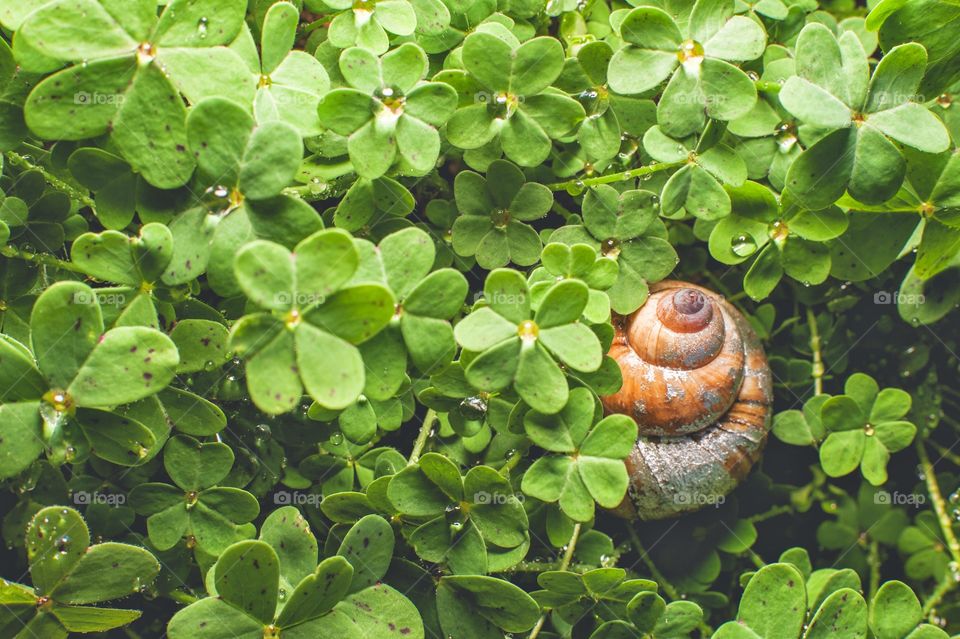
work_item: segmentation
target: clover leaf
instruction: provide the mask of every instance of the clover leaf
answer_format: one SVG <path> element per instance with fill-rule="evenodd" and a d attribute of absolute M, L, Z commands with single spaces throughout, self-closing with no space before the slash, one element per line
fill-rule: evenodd
<path fill-rule="evenodd" d="M 545 294 L 539 310 L 532 312 L 528 286 L 522 275 L 513 270 L 497 269 L 487 277 L 484 289 L 485 298 L 489 305 L 479 308 L 458 323 L 454 330 L 457 341 L 466 350 L 476 354 L 465 368 L 466 380 L 481 391 L 500 391 L 512 385 L 521 398 L 530 406 L 545 413 L 556 413 L 566 404 L 569 391 L 564 374 L 555 359 L 577 371 L 590 372 L 597 370 L 602 362 L 602 350 L 598 337 L 579 319 L 589 300 L 589 288 L 575 279 L 558 282 Z"/>
<path fill-rule="evenodd" d="M 526 513 L 507 480 L 490 466 L 474 466 L 463 476 L 452 461 L 438 453 L 426 453 L 417 463 L 402 470 L 391 479 L 387 489 L 387 497 L 400 513 L 425 521 L 411 532 L 409 539 L 418 555 L 424 560 L 438 563 L 446 562 L 454 573 L 479 574 L 506 569 L 522 559 L 530 543 Z"/>
<path fill-rule="evenodd" d="M 510 414 L 517 402 L 516 396 L 508 391 L 491 393 L 487 392 L 478 393 L 466 378 L 463 362 L 457 361 L 430 377 L 430 385 L 418 393 L 418 400 L 428 407 L 446 414 L 446 419 L 451 429 L 456 433 L 464 437 L 473 437 L 485 430 L 493 429 L 499 432 L 506 429 Z"/>
<path fill-rule="evenodd" d="M 558 502 L 562 512 L 575 521 L 588 521 L 594 516 L 594 502 L 605 508 L 615 508 L 623 499 L 627 489 L 628 477 L 623 461 L 628 456 L 636 441 L 637 425 L 630 417 L 615 414 L 597 421 L 598 404 L 592 393 L 583 387 L 570 390 L 569 400 L 557 415 L 549 415 L 533 410 L 524 417 L 524 427 L 528 436 L 538 446 L 557 455 L 548 455 L 536 460 L 523 476 L 521 487 L 524 493 L 546 502 Z"/>
<path fill-rule="evenodd" d="M 157 482 L 140 484 L 131 491 L 130 499 L 138 513 L 147 516 L 147 529 L 151 541 L 158 550 L 169 550 L 186 537 L 187 546 L 217 556 L 231 544 L 250 536 L 248 523 L 259 514 L 259 504 L 254 496 L 241 489 L 216 485 L 228 475 L 234 463 L 234 453 L 230 447 L 219 442 L 201 443 L 190 437 L 179 435 L 169 439 L 164 449 L 164 466 L 175 485 Z"/>
<path fill-rule="evenodd" d="M 539 607 L 529 594 L 512 583 L 492 577 L 477 575 L 455 575 L 442 577 L 437 584 L 436 603 L 440 626 L 445 637 L 498 637 L 503 633 L 522 633 L 531 629 L 537 622 L 539 615 Z"/>
<path fill-rule="evenodd" d="M 415 175 L 423 175 L 433 169 L 440 152 L 440 138 L 437 129 L 449 119 L 456 106 L 456 94 L 452 87 L 444 83 L 422 81 L 428 70 L 428 61 L 423 49 L 412 43 L 405 43 L 379 59 L 367 49 L 357 47 L 345 50 L 340 56 L 339 67 L 349 87 L 333 89 L 320 101 L 318 109 L 321 124 L 338 135 L 348 136 L 347 147 L 351 162 L 359 175 L 366 178 L 379 178 L 397 162 L 400 171 Z M 381 0 L 380 4 L 406 4 L 404 0 Z"/>
<path fill-rule="evenodd" d="M 780 198 L 759 183 L 747 181 L 740 187 L 727 189 L 732 201 L 733 213 L 716 224 L 710 234 L 709 245 L 712 257 L 725 264 L 738 264 L 756 256 L 744 277 L 744 290 L 754 299 L 759 300 L 769 296 L 785 273 L 805 285 L 821 284 L 829 277 L 832 261 L 829 247 L 824 242 L 841 236 L 848 226 L 848 218 L 836 205 L 817 211 L 805 210 L 785 196 Z"/>
<path fill-rule="evenodd" d="M 932 511 L 926 510 L 917 515 L 913 524 L 904 528 L 897 542 L 897 546 L 901 553 L 907 556 L 903 567 L 907 576 L 915 580 L 935 579 L 940 580 L 951 571 L 951 559 L 946 549 L 939 523 L 936 516 Z"/>
<path fill-rule="evenodd" d="M 317 232 L 298 244 L 292 253 L 276 243 L 260 240 L 247 244 L 237 255 L 234 263 L 237 279 L 246 296 L 258 306 L 268 311 L 244 316 L 231 330 L 229 348 L 246 360 L 247 384 L 254 403 L 265 412 L 276 414 L 291 410 L 299 404 L 304 388 L 323 407 L 335 409 L 344 408 L 354 402 L 365 386 L 364 363 L 355 345 L 368 340 L 386 326 L 393 314 L 395 303 L 391 292 L 379 284 L 366 284 L 344 287 L 358 268 L 359 256 L 350 235 L 343 231 L 332 229 Z"/>
<path fill-rule="evenodd" d="M 658 124 L 665 133 L 677 137 L 686 136 L 703 127 L 708 117 L 725 121 L 738 118 L 754 106 L 757 96 L 754 84 L 744 72 L 729 62 L 745 62 L 761 56 L 766 42 L 766 35 L 760 23 L 743 16 L 734 16 L 735 6 L 734 0 L 697 0 L 682 30 L 670 14 L 656 7 L 637 7 L 625 16 L 619 26 L 620 35 L 628 44 L 613 55 L 608 70 L 611 89 L 622 94 L 638 94 L 651 90 L 670 78 L 657 107 Z"/>
<path fill-rule="evenodd" d="M 729 621 L 718 628 L 713 637 L 717 639 L 732 639 L 775 636 L 787 639 L 811 638 L 822 639 L 837 636 L 864 637 L 867 632 L 867 603 L 853 587 L 839 587 L 823 597 L 819 596 L 795 566 L 789 563 L 775 563 L 766 565 L 751 575 L 740 603 L 736 621 Z"/>
<path fill-rule="evenodd" d="M 908 446 L 916 433 L 916 425 L 902 419 L 910 410 L 911 396 L 903 390 L 892 388 L 880 389 L 875 380 L 866 374 L 856 373 L 848 378 L 845 384 L 845 394 L 828 399 L 821 408 L 821 419 L 829 434 L 820 449 L 821 466 L 828 475 L 838 477 L 849 474 L 859 465 L 865 479 L 875 486 L 885 483 L 887 478 L 886 468 L 890 455 Z"/>
<path fill-rule="evenodd" d="M 644 190 L 628 190 L 621 193 L 606 184 L 588 190 L 582 203 L 583 225 L 569 225 L 559 228 L 550 235 L 550 241 L 571 244 L 585 242 L 599 250 L 605 258 L 616 261 L 618 266 L 617 280 L 607 291 L 612 309 L 619 314 L 630 314 L 645 302 L 649 291 L 648 283 L 657 281 L 669 275 L 678 262 L 677 253 L 666 239 L 666 229 L 658 217 L 658 195 Z"/>
<path fill-rule="evenodd" d="M 553 205 L 553 194 L 544 185 L 526 181 L 522 171 L 508 161 L 498 160 L 490 164 L 486 177 L 471 171 L 460 172 L 455 178 L 454 189 L 457 207 L 461 214 L 454 222 L 452 229 L 452 245 L 457 254 L 464 256 L 475 256 L 480 267 L 491 269 L 503 266 L 511 262 L 523 266 L 535 263 L 543 246 L 535 230 L 526 223 L 545 217 Z"/>
<path fill-rule="evenodd" d="M 621 151 L 623 134 L 640 138 L 647 128 L 656 122 L 656 104 L 650 99 L 619 95 L 611 91 L 607 77 L 610 60 L 614 53 L 610 44 L 603 41 L 592 41 L 576 49 L 576 57 L 565 65 L 563 73 L 557 81 L 557 86 L 573 95 L 584 107 L 586 116 L 577 130 L 577 140 L 586 155 L 586 159 L 596 165 L 613 158 Z"/>
<path fill-rule="evenodd" d="M 38 250 L 51 253 L 61 249 L 65 241 L 69 241 L 88 229 L 88 225 L 85 219 L 76 212 L 69 197 L 64 193 L 48 188 L 41 171 L 29 170 L 21 173 L 12 179 L 5 177 L 1 182 L 6 195 L 0 195 L 0 237 L 7 237 L 6 241 L 28 251 Z"/>
<path fill-rule="evenodd" d="M 365 0 L 360 4 L 347 0 L 332 0 L 324 3 L 339 12 L 330 23 L 328 37 L 333 46 L 343 49 L 356 45 L 364 48 L 376 55 L 384 54 L 389 48 L 389 34 L 397 36 L 411 36 L 417 27 L 418 16 L 412 3 L 407 0 Z"/>
<path fill-rule="evenodd" d="M 104 332 L 103 318 L 96 291 L 78 282 L 58 282 L 47 289 L 36 301 L 30 318 L 32 350 L 10 338 L 0 339 L 0 349 L 4 354 L 0 371 L 6 380 L 0 402 L 0 413 L 10 428 L 0 444 L 0 476 L 9 477 L 25 469 L 46 449 L 53 460 L 60 463 L 77 459 L 90 452 L 114 463 L 128 466 L 141 463 L 156 443 L 153 433 L 139 421 L 122 415 L 114 407 L 148 397 L 163 389 L 173 377 L 178 363 L 176 347 L 167 336 L 154 329 L 140 326 L 123 326 Z"/>
<path fill-rule="evenodd" d="M 649 128 L 643 138 L 644 147 L 654 159 L 664 162 L 685 162 L 684 166 L 670 176 L 662 191 L 662 214 L 672 216 L 683 211 L 703 220 L 716 220 L 729 214 L 731 207 L 730 198 L 724 189 L 724 185 L 736 187 L 743 184 L 747 176 L 746 166 L 740 156 L 725 144 L 708 145 L 706 138 L 696 143 L 692 138 L 682 141 L 668 137 L 660 125 Z"/>
<path fill-rule="evenodd" d="M 103 632 L 126 625 L 140 617 L 141 611 L 88 605 L 121 598 L 140 592 L 153 582 L 160 570 L 160 565 L 150 552 L 140 547 L 113 542 L 91 545 L 90 531 L 77 510 L 63 507 L 46 507 L 35 514 L 26 529 L 25 540 L 33 588 L 11 582 L 0 581 L 0 603 L 8 616 L 16 620 L 22 634 L 65 639 L 71 633 Z"/>
<path fill-rule="evenodd" d="M 899 581 L 887 581 L 879 588 L 870 604 L 869 625 L 872 632 L 878 639 L 946 639 L 949 635 L 943 630 L 931 624 L 923 623 L 922 609 L 919 600 L 910 587 Z"/>
<path fill-rule="evenodd" d="M 522 43 L 507 29 L 492 29 L 473 32 L 464 40 L 461 58 L 469 78 L 463 84 L 466 89 L 472 80 L 475 91 L 461 91 L 469 102 L 459 108 L 447 124 L 446 135 L 452 144 L 462 149 L 474 150 L 496 141 L 508 159 L 522 166 L 537 166 L 549 156 L 551 141 L 571 134 L 585 115 L 583 107 L 576 101 L 561 92 L 549 89 L 563 69 L 563 49 L 558 41 L 547 37 L 536 37 Z"/>
<path fill-rule="evenodd" d="M 569 245 L 554 242 L 547 245 L 541 255 L 542 266 L 534 270 L 529 277 L 530 288 L 534 306 L 539 306 L 539 298 L 545 294 L 556 281 L 564 279 L 576 279 L 582 281 L 590 287 L 589 300 L 584 312 L 585 319 L 592 323 L 603 323 L 610 319 L 610 300 L 605 291 L 616 283 L 618 275 L 618 263 L 599 254 L 591 245 L 580 243 Z"/>
<path fill-rule="evenodd" d="M 213 95 L 227 96 L 248 103 L 255 86 L 240 55 L 224 46 L 232 42 L 242 26 L 246 4 L 239 0 L 225 2 L 178 0 L 168 3 L 159 18 L 150 3 L 135 3 L 126 8 L 121 20 L 97 0 L 54 0 L 27 15 L 17 32 L 20 65 L 48 72 L 66 63 L 73 64 L 43 80 L 31 93 L 24 108 L 26 123 L 39 136 L 82 141 L 110 132 L 111 139 L 131 166 L 155 187 L 174 188 L 185 184 L 194 170 L 194 158 L 187 152 L 186 107 L 180 94 L 192 103 Z M 98 37 L 76 38 L 76 33 L 96 33 Z M 219 78 L 217 82 L 206 81 L 207 75 Z"/>
<path fill-rule="evenodd" d="M 382 240 L 376 250 L 384 282 L 395 294 L 397 302 L 390 328 L 382 334 L 381 339 L 392 341 L 392 348 L 381 341 L 378 345 L 379 355 L 392 351 L 398 352 L 396 365 L 401 381 L 406 369 L 406 354 L 421 373 L 429 374 L 449 364 L 457 351 L 450 320 L 460 312 L 468 291 L 467 281 L 459 271 L 451 268 L 432 270 L 436 254 L 434 242 L 426 232 L 418 228 L 408 228 L 391 234 Z M 392 396 L 397 388 L 391 388 L 388 394 Z"/>
<path fill-rule="evenodd" d="M 545 609 L 550 610 L 552 616 L 577 629 L 584 624 L 592 624 L 594 614 L 621 619 L 629 618 L 641 633 L 650 633 L 666 610 L 666 603 L 656 594 L 657 583 L 646 579 L 628 579 L 623 568 L 604 567 L 586 571 L 582 574 L 566 571 L 546 571 L 539 574 L 536 580 L 543 590 L 535 591 L 530 595 Z M 681 606 L 674 606 L 672 612 L 682 617 L 681 608 L 699 609 L 699 605 L 684 606 L 690 602 L 679 602 Z M 614 625 L 629 626 L 624 621 L 614 623 Z M 652 594 L 653 600 L 647 599 Z"/>
<path fill-rule="evenodd" d="M 265 121 L 277 119 L 295 127 L 303 138 L 318 135 L 323 131 L 317 116 L 317 106 L 321 97 L 330 89 L 330 81 L 326 70 L 317 58 L 303 51 L 293 50 L 300 16 L 297 8 L 291 2 L 279 2 L 270 6 L 264 18 L 260 40 L 260 61 L 253 69 L 258 87 L 255 99 L 255 109 L 258 119 Z"/>
<path fill-rule="evenodd" d="M 885 54 L 871 76 L 862 45 L 851 31 L 838 38 L 823 25 L 811 24 L 804 28 L 797 40 L 796 76 L 789 78 L 779 93 L 784 107 L 805 124 L 816 129 L 816 140 L 792 165 L 787 174 L 787 186 L 807 208 L 821 209 L 830 205 L 847 190 L 857 199 L 871 204 L 888 200 L 896 193 L 904 179 L 905 162 L 898 143 L 928 153 L 940 153 L 949 147 L 949 136 L 942 122 L 926 108 L 914 101 L 927 63 L 927 53 L 921 45 L 912 43 L 895 47 Z"/>
<path fill-rule="evenodd" d="M 335 494 L 353 491 L 358 488 L 365 489 L 375 479 L 386 474 L 393 474 L 394 467 L 398 461 L 389 448 L 354 444 L 341 435 L 336 434 L 321 444 L 321 452 L 305 457 L 299 467 L 300 472 L 306 477 L 320 481 L 322 494 L 325 498 Z"/>

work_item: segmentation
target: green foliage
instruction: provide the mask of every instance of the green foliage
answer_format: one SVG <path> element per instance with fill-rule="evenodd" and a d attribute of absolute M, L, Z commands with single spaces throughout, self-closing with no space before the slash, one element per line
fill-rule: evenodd
<path fill-rule="evenodd" d="M 960 634 L 960 467 L 957 307 L 960 302 L 960 53 L 957 0 L 467 0 L 0 0 L 0 535 L 0 637 L 96 636 L 275 639 L 315 637 L 681 639 L 936 639 Z M 604 398 L 626 388 L 637 416 L 660 383 L 622 369 L 625 322 L 667 278 L 705 285 L 742 314 L 769 358 L 772 388 L 756 388 L 756 359 L 740 374 L 726 354 L 709 370 L 657 369 L 688 384 L 676 408 L 712 403 L 716 384 L 740 384 L 741 398 L 723 421 L 679 438 L 646 435 L 644 420 L 606 412 Z M 664 522 L 622 519 L 651 480 L 688 515 Z M 651 309 L 658 323 L 634 349 L 676 363 L 680 353 L 663 351 L 680 333 L 662 326 L 666 309 Z M 749 396 L 755 390 L 774 395 L 769 442 L 752 427 L 767 407 Z M 723 316 L 728 343 L 741 321 Z"/>

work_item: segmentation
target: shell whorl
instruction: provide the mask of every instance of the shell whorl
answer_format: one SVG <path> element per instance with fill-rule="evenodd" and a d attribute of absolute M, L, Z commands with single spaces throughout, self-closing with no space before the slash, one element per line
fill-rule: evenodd
<path fill-rule="evenodd" d="M 646 304 L 628 318 L 621 318 L 610 354 L 620 365 L 625 383 L 618 393 L 602 398 L 606 412 L 630 414 L 638 423 L 640 436 L 626 463 L 630 479 L 628 495 L 616 512 L 629 517 L 663 519 L 719 502 L 747 475 L 763 449 L 770 426 L 773 399 L 771 374 L 762 346 L 746 319 L 731 305 L 707 289 L 686 283 L 665 281 L 651 287 L 651 295 Z M 665 300 L 689 289 L 700 293 L 711 307 L 710 313 L 695 310 L 693 314 L 711 315 L 708 321 L 696 321 L 703 328 L 684 332 L 676 327 L 692 325 L 687 322 L 666 327 L 660 309 Z M 705 329 L 719 331 L 724 340 L 718 348 L 707 338 L 689 339 Z M 689 311 L 697 306 L 697 298 L 684 294 L 672 306 L 682 305 L 686 295 L 688 305 L 679 311 Z M 680 356 L 665 351 L 682 346 L 697 352 L 679 350 Z"/>
<path fill-rule="evenodd" d="M 637 423 L 641 434 L 649 436 L 690 434 L 711 425 L 731 407 L 741 385 L 745 355 L 741 332 L 729 305 L 711 292 L 696 286 L 673 282 L 664 282 L 654 287 L 647 302 L 629 317 L 619 319 L 615 326 L 615 338 L 609 354 L 621 366 L 623 385 L 619 392 L 602 399 L 607 412 L 631 415 Z"/>

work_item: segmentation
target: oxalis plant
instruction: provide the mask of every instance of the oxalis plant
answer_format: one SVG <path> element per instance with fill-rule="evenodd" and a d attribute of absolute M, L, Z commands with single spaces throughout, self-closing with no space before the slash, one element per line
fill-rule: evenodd
<path fill-rule="evenodd" d="M 59 639 L 77 635 L 169 639 L 444 638 L 936 639 L 960 635 L 960 332 L 960 104 L 960 3 L 947 0 L 0 0 L 0 535 L 0 639 Z M 600 399 L 619 392 L 625 380 L 610 351 L 623 318 L 642 308 L 662 280 L 685 280 L 712 290 L 745 317 L 770 361 L 774 405 L 766 450 L 736 491 L 722 498 L 701 477 L 676 496 L 689 514 L 660 521 L 629 519 L 628 459 L 639 435 L 633 417 L 605 412 Z M 680 457 L 650 472 L 686 476 L 696 462 Z"/>

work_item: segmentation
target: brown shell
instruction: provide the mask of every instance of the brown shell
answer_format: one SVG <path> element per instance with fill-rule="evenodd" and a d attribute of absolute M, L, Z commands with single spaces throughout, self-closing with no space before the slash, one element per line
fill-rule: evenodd
<path fill-rule="evenodd" d="M 760 455 L 770 427 L 773 400 L 771 374 L 762 346 L 746 319 L 734 307 L 707 289 L 683 282 L 665 281 L 651 287 L 650 300 L 631 316 L 620 321 L 610 355 L 620 364 L 625 382 L 620 392 L 602 399 L 606 412 L 630 414 L 637 421 L 641 435 L 626 463 L 631 480 L 627 498 L 617 511 L 620 515 L 659 520 L 720 502 L 747 474 Z M 655 310 L 666 296 L 673 295 L 678 288 L 701 291 L 713 306 L 713 316 L 704 330 L 721 330 L 725 340 L 712 359 L 703 357 L 714 335 L 683 341 L 677 334 L 658 325 L 662 323 Z M 687 360 L 673 353 L 663 354 L 656 348 L 677 348 L 684 343 L 696 351 Z M 703 363 L 700 367 L 687 368 L 692 362 Z M 632 349 L 633 344 L 640 344 L 640 353 Z M 721 317 L 722 325 L 718 327 L 714 320 Z"/>

